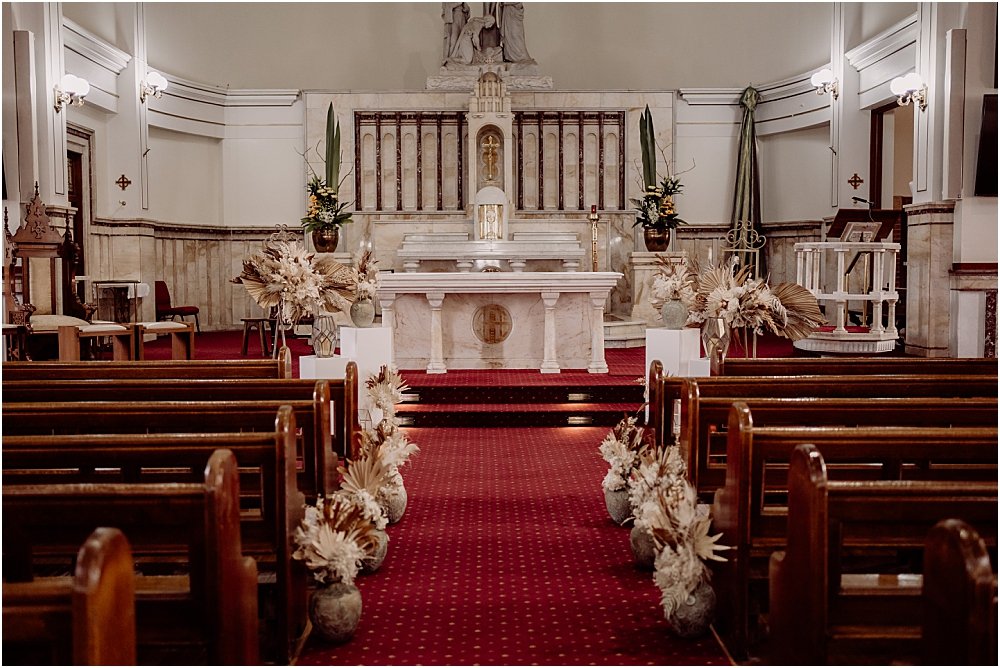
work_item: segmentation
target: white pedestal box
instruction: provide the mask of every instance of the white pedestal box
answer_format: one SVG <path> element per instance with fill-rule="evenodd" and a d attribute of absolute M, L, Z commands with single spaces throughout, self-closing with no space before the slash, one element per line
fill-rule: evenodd
<path fill-rule="evenodd" d="M 673 330 L 661 328 L 646 328 L 646 362 L 644 372 L 648 376 L 650 364 L 654 360 L 660 360 L 663 366 L 664 373 L 673 376 L 689 376 L 694 374 L 689 373 L 689 363 L 700 359 L 700 330 L 692 328 L 686 328 L 678 330 Z"/>
<path fill-rule="evenodd" d="M 320 358 L 314 355 L 304 355 L 299 358 L 299 377 L 305 379 L 344 379 L 346 372 L 346 366 L 349 360 L 342 356 L 336 356 L 325 358 Z"/>

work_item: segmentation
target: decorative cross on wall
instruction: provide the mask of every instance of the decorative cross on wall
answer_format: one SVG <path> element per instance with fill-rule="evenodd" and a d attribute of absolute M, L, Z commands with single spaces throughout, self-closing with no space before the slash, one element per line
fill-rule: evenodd
<path fill-rule="evenodd" d="M 857 190 L 864 181 L 857 173 L 854 173 L 852 177 L 847 181 L 853 188 L 853 189 Z"/>
<path fill-rule="evenodd" d="M 124 191 L 128 187 L 132 183 L 123 173 L 119 179 L 114 182 Z"/>

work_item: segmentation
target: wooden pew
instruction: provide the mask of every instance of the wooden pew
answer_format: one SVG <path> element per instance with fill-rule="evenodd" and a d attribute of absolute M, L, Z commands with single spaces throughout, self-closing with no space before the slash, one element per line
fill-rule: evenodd
<path fill-rule="evenodd" d="M 78 665 L 136 665 L 135 590 L 132 556 L 128 541 L 117 528 L 98 528 L 85 540 L 78 553 L 73 577 L 41 578 L 32 582 L 3 583 L 3 652 L 5 664 Z"/>
<path fill-rule="evenodd" d="M 169 561 L 170 569 L 183 569 L 185 574 L 140 575 L 135 579 L 138 659 L 142 664 L 174 662 L 246 665 L 258 664 L 257 615 L 257 571 L 254 559 L 243 556 L 239 528 L 239 493 L 237 463 L 231 451 L 218 450 L 209 459 L 203 483 L 131 484 L 62 484 L 3 487 L 3 568 L 6 581 L 28 581 L 48 561 L 61 559 L 68 565 L 76 553 L 71 546 L 79 544 L 95 526 L 115 525 L 129 536 L 137 562 L 144 571 L 150 570 L 158 555 L 185 553 L 190 559 Z"/>
<path fill-rule="evenodd" d="M 991 546 L 996 546 L 997 508 L 997 482 L 865 481 L 829 481 L 822 454 L 813 445 L 801 445 L 794 450 L 789 469 L 788 535 L 786 551 L 772 554 L 770 564 L 770 642 L 776 661 L 799 664 L 912 662 L 919 655 L 921 575 L 891 561 L 894 552 L 904 548 L 921 549 L 929 529 L 943 518 L 958 518 L 990 531 L 984 538 Z M 872 557 L 883 553 L 888 561 L 847 565 L 847 551 L 865 551 Z"/>
<path fill-rule="evenodd" d="M 81 378 L 87 379 L 106 378 L 292 378 L 292 365 L 290 353 L 286 347 L 279 351 L 279 359 L 199 360 L 96 361 L 78 362 L 4 362 L 2 369 L 3 378 L 13 380 L 47 380 Z"/>
<path fill-rule="evenodd" d="M 674 431 L 674 401 L 690 395 L 685 389 L 685 382 L 697 383 L 699 398 L 726 397 L 741 399 L 756 397 L 827 397 L 997 397 L 998 374 L 956 375 L 943 374 L 874 376 L 868 375 L 741 376 L 722 376 L 690 378 L 664 376 L 660 362 L 654 360 L 650 366 L 649 378 L 650 398 L 650 417 L 649 426 L 653 428 L 657 444 L 668 444 Z"/>
<path fill-rule="evenodd" d="M 275 413 L 282 404 L 291 407 L 301 431 L 297 450 L 303 467 L 299 479 L 299 488 L 310 502 L 317 494 L 328 494 L 339 488 L 339 479 L 336 471 L 337 461 L 332 444 L 329 381 L 314 381 L 316 391 L 312 399 L 293 400 L 201 401 L 146 401 L 120 402 L 102 401 L 3 403 L 3 436 L 50 434 L 208 433 L 243 431 L 273 431 Z"/>
<path fill-rule="evenodd" d="M 333 452 L 341 457 L 350 457 L 361 445 L 361 428 L 358 416 L 359 386 L 357 366 L 354 362 L 348 362 L 344 378 L 319 381 L 306 379 L 274 379 L 250 378 L 234 384 L 231 380 L 198 378 L 194 379 L 138 378 L 49 380 L 44 382 L 2 379 L 2 399 L 6 402 L 126 401 L 220 401 L 309 400 L 323 393 L 319 383 L 326 384 L 333 406 L 331 414 L 333 434 Z M 304 491 L 315 492 L 317 485 L 303 485 Z M 337 462 L 334 457 L 328 464 L 336 470 Z"/>
<path fill-rule="evenodd" d="M 688 467 L 689 478 L 701 497 L 710 503 L 714 492 L 725 482 L 725 442 L 724 433 L 732 404 L 744 400 L 753 412 L 755 424 L 762 426 L 800 425 L 856 427 L 861 426 L 964 427 L 993 426 L 997 424 L 997 398 L 872 397 L 792 398 L 700 397 L 698 382 L 685 379 L 681 408 L 681 424 L 679 445 Z"/>
<path fill-rule="evenodd" d="M 2 461 L 5 487 L 51 483 L 162 483 L 193 482 L 203 476 L 204 463 L 216 449 L 233 451 L 240 468 L 240 527 L 244 554 L 254 558 L 261 573 L 274 573 L 273 584 L 261 584 L 259 599 L 273 602 L 274 618 L 266 621 L 264 639 L 263 656 L 288 662 L 305 629 L 307 579 L 303 564 L 293 561 L 294 532 L 303 518 L 305 499 L 297 489 L 295 464 L 296 428 L 292 409 L 286 405 L 278 410 L 271 432 L 205 434 L 157 434 L 10 436 L 4 438 Z"/>
<path fill-rule="evenodd" d="M 974 528 L 961 520 L 949 519 L 940 522 L 928 532 L 924 555 L 922 599 L 923 606 L 921 659 L 925 665 L 997 665 L 997 579 L 984 542 Z"/>
<path fill-rule="evenodd" d="M 733 547 L 725 556 L 729 560 L 715 569 L 717 588 L 720 593 L 719 617 L 729 651 L 743 657 L 756 639 L 755 619 L 767 609 L 767 560 L 773 552 L 784 548 L 787 531 L 787 464 L 796 445 L 812 442 L 823 454 L 830 477 L 847 480 L 878 479 L 930 479 L 997 480 L 997 427 L 971 428 L 859 427 L 755 427 L 751 409 L 743 402 L 736 402 L 729 411 L 725 483 L 716 493 L 713 509 L 713 531 L 723 532 L 722 543 Z"/>
<path fill-rule="evenodd" d="M 858 357 L 826 357 L 766 358 L 726 359 L 719 375 L 734 376 L 813 375 L 819 374 L 848 375 L 944 374 L 949 375 L 997 375 L 998 360 L 990 358 L 929 358 L 878 356 Z"/>

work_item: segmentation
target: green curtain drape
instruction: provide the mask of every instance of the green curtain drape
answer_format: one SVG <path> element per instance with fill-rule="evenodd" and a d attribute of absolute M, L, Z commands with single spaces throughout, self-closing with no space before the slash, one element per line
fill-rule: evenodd
<path fill-rule="evenodd" d="M 748 264 L 759 268 L 759 276 L 767 275 L 764 263 L 761 207 L 760 202 L 760 185 L 757 156 L 757 146 L 754 117 L 755 108 L 760 99 L 760 92 L 749 85 L 741 95 L 740 102 L 743 112 L 739 139 L 733 209 L 729 236 L 734 255 L 738 256 L 741 266 Z"/>

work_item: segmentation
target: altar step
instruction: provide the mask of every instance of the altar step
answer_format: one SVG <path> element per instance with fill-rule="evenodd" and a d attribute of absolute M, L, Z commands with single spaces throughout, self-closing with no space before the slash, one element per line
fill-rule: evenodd
<path fill-rule="evenodd" d="M 614 426 L 627 413 L 636 413 L 643 401 L 643 386 L 624 386 L 567 387 L 563 386 L 495 386 L 421 387 L 404 396 L 404 403 L 397 407 L 397 414 L 403 426 L 424 427 L 476 427 L 493 428 L 518 426 L 529 427 L 574 426 Z"/>
<path fill-rule="evenodd" d="M 621 320 L 609 318 L 605 320 L 604 327 L 605 348 L 632 348 L 645 346 L 645 340 L 646 322 L 642 320 Z"/>

